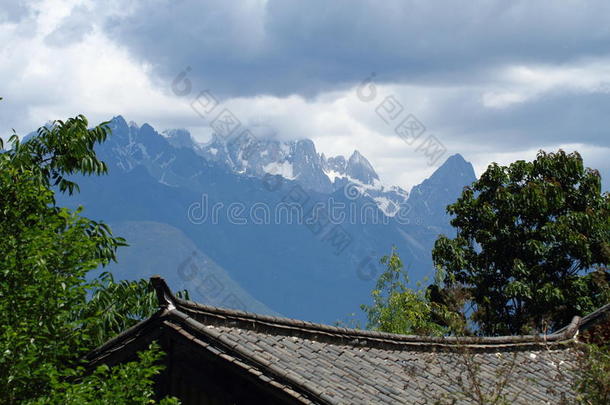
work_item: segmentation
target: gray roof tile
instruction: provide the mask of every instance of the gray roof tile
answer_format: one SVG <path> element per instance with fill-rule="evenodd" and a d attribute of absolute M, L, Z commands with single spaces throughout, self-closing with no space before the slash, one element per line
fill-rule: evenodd
<path fill-rule="evenodd" d="M 352 404 L 390 403 L 395 404 L 430 403 L 443 399 L 460 403 L 476 403 L 471 395 L 475 385 L 488 395 L 498 394 L 493 390 L 499 379 L 506 378 L 506 385 L 502 393 L 509 402 L 526 404 L 543 402 L 558 403 L 563 394 L 570 398 L 574 395 L 570 388 L 570 377 L 575 364 L 575 337 L 578 326 L 577 320 L 559 334 L 544 337 L 534 336 L 486 338 L 435 338 L 398 335 L 341 328 L 289 319 L 265 316 L 201 305 L 174 297 L 165 284 L 156 280 L 156 285 L 161 304 L 168 308 L 163 314 L 166 319 L 197 337 L 196 341 L 219 356 L 233 359 L 235 365 L 258 375 L 262 381 L 279 387 L 303 403 Z M 112 346 L 112 341 L 98 350 L 98 356 Z"/>

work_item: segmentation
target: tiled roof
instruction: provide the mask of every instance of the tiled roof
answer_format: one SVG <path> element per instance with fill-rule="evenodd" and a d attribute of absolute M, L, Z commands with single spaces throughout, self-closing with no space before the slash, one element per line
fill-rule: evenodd
<path fill-rule="evenodd" d="M 605 324 L 610 318 L 610 303 L 603 306 L 580 319 L 579 324 L 579 328 L 580 332 L 591 329 L 600 324 Z M 564 333 L 568 327 L 565 327 L 557 331 L 557 333 Z"/>
<path fill-rule="evenodd" d="M 262 383 L 271 385 L 289 395 L 297 402 L 307 404 L 425 404 L 438 402 L 447 403 L 477 403 L 471 396 L 479 392 L 490 395 L 501 393 L 510 403 L 559 403 L 563 397 L 571 398 L 570 375 L 575 363 L 574 345 L 579 323 L 579 317 L 559 333 L 545 336 L 443 338 L 410 336 L 342 328 L 291 319 L 260 315 L 202 305 L 174 297 L 162 279 L 152 278 L 163 310 L 154 317 L 137 325 L 101 347 L 90 356 L 93 361 L 103 361 L 103 357 L 116 350 L 128 340 L 136 339 L 148 323 L 154 322 L 179 334 L 258 378 Z M 498 383 L 504 383 L 503 389 L 498 389 Z"/>

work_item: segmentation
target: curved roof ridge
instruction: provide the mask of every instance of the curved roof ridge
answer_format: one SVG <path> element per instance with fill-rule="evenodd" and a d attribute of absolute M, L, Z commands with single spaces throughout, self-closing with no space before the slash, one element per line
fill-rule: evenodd
<path fill-rule="evenodd" d="M 571 323 L 559 331 L 552 334 L 484 337 L 472 336 L 464 337 L 450 336 L 436 337 L 428 336 L 406 335 L 375 331 L 345 328 L 289 318 L 258 314 L 245 311 L 222 308 L 209 305 L 205 305 L 175 297 L 161 277 L 156 276 L 150 279 L 156 289 L 161 308 L 169 308 L 173 306 L 182 313 L 193 313 L 197 315 L 215 319 L 219 323 L 228 323 L 232 326 L 252 329 L 258 326 L 265 328 L 269 331 L 274 330 L 285 334 L 290 331 L 313 336 L 321 335 L 327 338 L 336 338 L 342 340 L 351 339 L 353 344 L 365 345 L 370 341 L 401 345 L 412 345 L 423 344 L 439 346 L 451 346 L 458 345 L 462 346 L 481 347 L 520 346 L 536 344 L 557 343 L 571 340 L 577 335 L 581 321 L 580 317 L 574 317 Z"/>
<path fill-rule="evenodd" d="M 610 316 L 610 302 L 594 311 L 583 317 L 581 323 L 584 325 L 592 324 L 601 319 Z"/>
<path fill-rule="evenodd" d="M 308 382 L 299 377 L 289 370 L 283 370 L 276 365 L 263 359 L 245 345 L 238 345 L 226 338 L 222 333 L 211 328 L 207 328 L 195 319 L 184 313 L 176 309 L 167 312 L 168 317 L 176 320 L 184 327 L 188 326 L 193 329 L 195 333 L 203 334 L 221 346 L 229 353 L 233 353 L 238 356 L 241 361 L 250 362 L 263 372 L 268 376 L 281 379 L 286 384 L 290 386 L 296 392 L 302 391 L 301 395 L 305 394 L 304 398 L 316 398 L 326 404 L 333 405 L 335 401 L 331 401 L 327 398 L 323 398 L 323 392 Z M 200 342 L 193 336 L 195 344 Z M 244 367 L 237 363 L 238 366 Z"/>

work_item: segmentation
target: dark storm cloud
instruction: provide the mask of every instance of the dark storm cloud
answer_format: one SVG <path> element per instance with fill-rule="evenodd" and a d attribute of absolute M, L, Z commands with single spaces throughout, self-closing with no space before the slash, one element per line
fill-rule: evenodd
<path fill-rule="evenodd" d="M 209 134 L 204 122 L 188 106 L 188 97 L 176 97 L 171 91 L 172 80 L 189 65 L 193 93 L 207 88 L 238 112 L 242 122 L 267 122 L 286 139 L 305 137 L 326 141 L 338 153 L 349 153 L 357 146 L 365 155 L 382 160 L 391 153 L 411 153 L 394 146 L 395 131 L 376 116 L 376 103 L 389 94 L 395 94 L 408 112 L 414 114 L 454 153 L 472 154 L 482 168 L 498 153 L 518 158 L 539 148 L 551 149 L 571 143 L 589 152 L 590 165 L 610 174 L 606 153 L 610 145 L 610 3 L 606 0 L 474 0 L 470 2 L 445 1 L 281 0 L 142 0 L 95 2 L 18 1 L 0 0 L 0 54 L 4 57 L 0 72 L 5 84 L 0 105 L 1 136 L 9 136 L 12 125 L 25 134 L 48 119 L 83 113 L 104 119 L 119 114 L 172 127 L 192 126 L 200 134 Z M 354 91 L 331 93 L 357 84 L 374 71 L 380 94 L 375 103 L 362 104 Z M 391 163 L 385 173 L 406 171 L 402 163 Z M 244 98 L 263 95 L 284 96 L 295 94 L 308 98 Z M 409 185 L 422 178 L 407 178 Z M 389 151 L 381 152 L 379 141 Z"/>
<path fill-rule="evenodd" d="M 138 3 L 128 14 L 114 17 L 105 23 L 106 32 L 119 43 L 128 47 L 135 56 L 151 64 L 159 78 L 168 81 L 186 66 L 191 66 L 197 80 L 228 96 L 267 94 L 282 96 L 295 93 L 308 96 L 356 83 L 372 71 L 377 72 L 380 81 L 431 83 L 477 80 L 494 67 L 510 63 L 563 63 L 583 57 L 608 54 L 610 39 L 610 1 L 470 1 L 402 1 L 312 0 L 308 1 L 282 0 L 231 2 L 224 1 L 158 0 Z"/>
<path fill-rule="evenodd" d="M 452 141 L 483 148 L 486 145 L 497 152 L 533 148 L 543 145 L 555 145 L 573 143 L 580 143 L 595 146 L 608 146 L 610 138 L 610 93 L 588 93 L 576 91 L 554 91 L 502 108 L 493 108 L 483 107 L 479 94 L 461 94 L 457 97 L 440 100 L 430 117 L 437 125 L 437 129 L 451 135 Z"/>

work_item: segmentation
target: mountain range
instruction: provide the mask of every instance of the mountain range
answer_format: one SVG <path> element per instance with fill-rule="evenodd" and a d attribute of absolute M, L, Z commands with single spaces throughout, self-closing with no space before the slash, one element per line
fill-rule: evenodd
<path fill-rule="evenodd" d="M 110 267 L 117 277 L 130 279 L 161 274 L 175 290 L 186 288 L 194 299 L 210 304 L 328 323 L 343 319 L 350 313 L 359 313 L 359 305 L 370 301 L 370 290 L 383 269 L 378 261 L 396 245 L 412 280 L 420 281 L 434 274 L 430 251 L 439 234 L 454 234 L 444 207 L 456 200 L 463 187 L 476 179 L 472 166 L 459 155 L 453 155 L 428 178 L 409 192 L 399 187 L 383 185 L 372 164 L 357 150 L 348 158 L 341 156 L 328 157 L 317 152 L 314 143 L 308 139 L 286 142 L 270 139 L 239 137 L 228 139 L 217 136 L 205 144 L 196 143 L 186 129 L 176 129 L 158 132 L 148 124 L 136 125 L 117 115 L 110 123 L 112 134 L 105 143 L 97 146 L 97 153 L 109 166 L 108 176 L 76 178 L 82 192 L 72 196 L 60 196 L 59 203 L 73 207 L 83 204 L 86 216 L 109 223 L 117 235 L 125 237 L 131 246 L 119 251 L 119 262 Z"/>
<path fill-rule="evenodd" d="M 214 134 L 212 141 L 205 144 L 197 144 L 185 129 L 163 131 L 170 145 L 178 148 L 183 147 L 190 148 L 206 159 L 233 173 L 262 178 L 266 175 L 280 175 L 287 180 L 295 180 L 306 189 L 322 193 L 330 193 L 344 187 L 347 181 L 353 184 L 355 190 L 372 198 L 386 215 L 394 216 L 400 204 L 406 202 L 408 193 L 398 186 L 388 187 L 383 185 L 370 162 L 357 150 L 347 159 L 343 156 L 328 157 L 317 153 L 314 143 L 308 139 L 289 142 L 282 142 L 270 139 L 259 140 L 251 136 L 240 136 L 227 140 Z"/>

